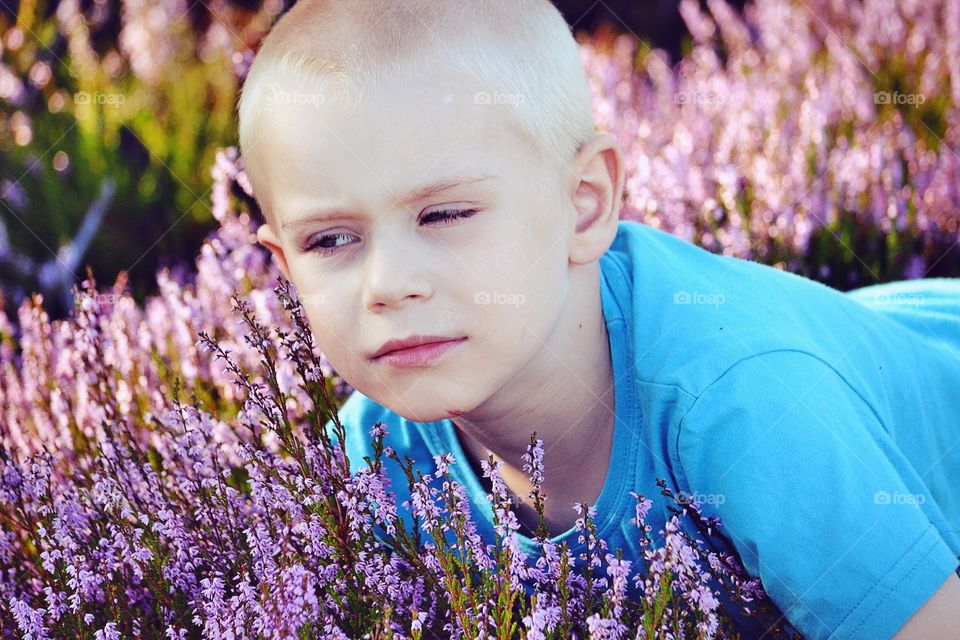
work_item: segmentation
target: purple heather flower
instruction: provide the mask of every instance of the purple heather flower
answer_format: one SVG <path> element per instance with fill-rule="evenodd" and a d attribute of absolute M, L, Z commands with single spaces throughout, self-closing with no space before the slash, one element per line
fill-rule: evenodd
<path fill-rule="evenodd" d="M 538 438 L 533 445 L 527 445 L 527 452 L 523 454 L 522 458 L 524 462 L 522 469 L 529 475 L 531 483 L 535 486 L 535 490 L 539 490 L 544 480 L 544 471 L 543 458 L 544 454 L 543 445 L 543 440 Z"/>

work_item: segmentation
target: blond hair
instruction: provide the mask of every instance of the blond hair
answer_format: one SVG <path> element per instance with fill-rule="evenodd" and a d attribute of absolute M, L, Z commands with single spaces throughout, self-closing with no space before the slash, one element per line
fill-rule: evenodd
<path fill-rule="evenodd" d="M 595 132 L 590 95 L 577 44 L 566 21 L 548 0 L 300 0 L 276 23 L 265 38 L 243 84 L 238 104 L 239 144 L 246 163 L 248 177 L 269 222 L 266 201 L 268 186 L 255 160 L 259 138 L 264 134 L 261 109 L 265 91 L 281 77 L 301 82 L 331 82 L 340 101 L 360 106 L 368 94 L 363 87 L 376 87 L 393 78 L 415 76 L 417 60 L 427 53 L 448 57 L 485 90 L 474 95 L 474 100 L 508 107 L 511 124 L 536 146 L 548 167 L 560 168 Z"/>

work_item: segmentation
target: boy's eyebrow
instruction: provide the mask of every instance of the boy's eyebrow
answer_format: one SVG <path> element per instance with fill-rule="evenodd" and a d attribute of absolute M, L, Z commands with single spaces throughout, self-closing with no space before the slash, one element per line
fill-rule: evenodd
<path fill-rule="evenodd" d="M 412 189 L 399 199 L 401 203 L 406 204 L 424 199 L 441 192 L 459 186 L 464 186 L 492 180 L 500 180 L 499 176 L 489 175 L 454 176 L 441 179 Z M 281 228 L 285 230 L 315 223 L 323 220 L 346 217 L 356 217 L 355 213 L 344 209 L 334 208 L 326 210 L 311 208 L 306 215 L 296 217 L 281 224 Z"/>

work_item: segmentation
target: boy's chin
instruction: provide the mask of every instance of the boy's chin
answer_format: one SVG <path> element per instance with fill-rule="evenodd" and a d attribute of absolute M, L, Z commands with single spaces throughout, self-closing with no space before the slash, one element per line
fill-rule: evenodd
<path fill-rule="evenodd" d="M 423 423 L 440 421 L 458 417 L 468 413 L 483 402 L 481 382 L 475 378 L 464 383 L 448 378 L 436 381 L 421 378 L 416 384 L 390 390 L 381 388 L 375 396 L 367 396 L 376 402 L 406 420 Z"/>
<path fill-rule="evenodd" d="M 399 411 L 394 412 L 407 420 L 420 423 L 428 423 L 437 422 L 457 417 L 463 414 L 464 410 L 454 409 L 443 409 L 436 407 L 412 408 L 408 406 Z"/>

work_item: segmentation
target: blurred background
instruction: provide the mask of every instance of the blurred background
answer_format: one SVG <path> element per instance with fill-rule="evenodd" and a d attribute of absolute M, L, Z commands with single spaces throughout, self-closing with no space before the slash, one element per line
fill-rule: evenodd
<path fill-rule="evenodd" d="M 0 0 L 0 202 L 0 279 L 8 312 L 12 312 L 32 290 L 44 292 L 47 311 L 57 318 L 73 307 L 69 286 L 80 282 L 88 265 L 100 281 L 112 281 L 120 271 L 128 272 L 130 287 L 138 301 L 156 288 L 154 274 L 160 266 L 190 265 L 207 234 L 217 226 L 210 210 L 211 171 L 216 150 L 236 143 L 233 109 L 243 73 L 258 42 L 274 19 L 292 5 L 294 1 L 83 0 L 19 2 Z M 605 23 L 620 31 L 628 28 L 677 53 L 685 31 L 674 1 L 593 3 L 567 0 L 556 3 L 575 28 L 593 30 Z"/>
<path fill-rule="evenodd" d="M 957 114 L 960 18 L 953 2 L 756 2 L 719 2 L 554 0 L 583 43 L 599 122 L 619 135 L 631 162 L 625 215 L 671 230 L 714 251 L 763 261 L 845 289 L 898 278 L 960 275 L 960 253 L 957 249 Z M 235 100 L 257 44 L 275 19 L 294 3 L 287 0 L 63 0 L 59 2 L 0 0 L 0 288 L 8 315 L 35 291 L 44 293 L 44 306 L 53 319 L 66 315 L 75 304 L 69 290 L 91 270 L 98 281 L 112 283 L 122 272 L 138 302 L 157 290 L 156 271 L 166 266 L 186 279 L 207 236 L 218 227 L 213 190 L 217 152 L 236 144 Z M 250 194 L 231 184 L 232 207 L 257 212 Z"/>

